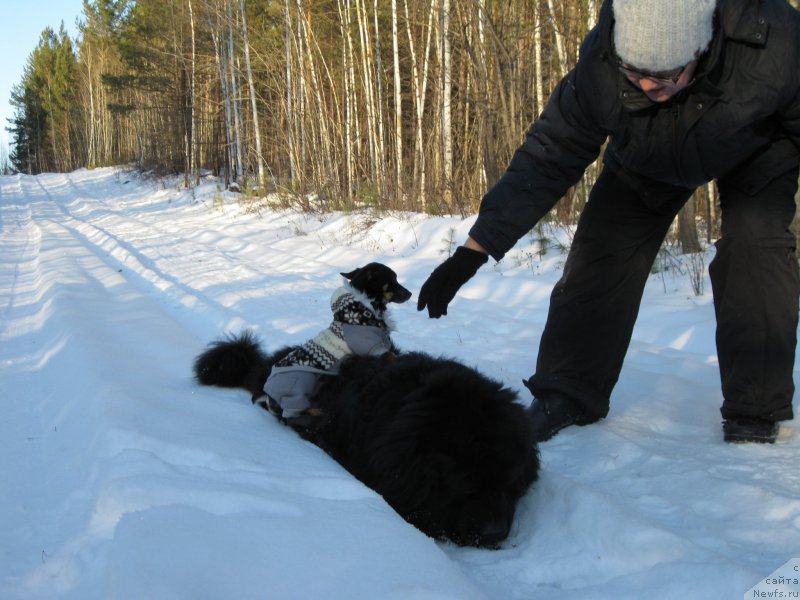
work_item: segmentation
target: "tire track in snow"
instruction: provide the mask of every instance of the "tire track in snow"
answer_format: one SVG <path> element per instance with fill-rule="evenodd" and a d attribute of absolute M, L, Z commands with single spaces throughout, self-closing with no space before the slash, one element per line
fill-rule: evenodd
<path fill-rule="evenodd" d="M 39 249 L 41 241 L 41 231 L 32 218 L 30 206 L 19 202 L 24 196 L 22 188 L 22 174 L 11 177 L 0 177 L 0 249 L 0 307 L 0 339 L 5 339 L 11 326 L 11 315 L 19 304 L 21 298 L 26 299 L 35 294 L 39 286 L 40 276 L 38 268 Z"/>
<path fill-rule="evenodd" d="M 161 224 L 171 223 L 167 205 L 152 213 L 154 220 L 141 219 L 141 196 L 120 194 L 125 200 L 98 195 L 96 190 L 102 188 L 91 181 L 78 186 L 71 174 L 59 175 L 59 184 L 72 191 L 63 195 L 72 202 L 56 202 L 63 217 L 62 224 L 84 240 L 86 245 L 144 293 L 159 301 L 165 310 L 196 332 L 204 341 L 224 331 L 253 327 L 253 320 L 244 301 L 253 300 L 260 304 L 265 298 L 265 282 L 270 281 L 272 293 L 288 292 L 294 296 L 313 281 L 303 279 L 302 273 L 311 268 L 314 273 L 324 261 L 316 257 L 302 256 L 280 247 L 281 237 L 274 243 L 275 223 L 268 223 L 255 240 L 252 227 L 244 226 L 244 235 L 235 235 L 239 230 L 236 223 L 232 225 L 233 233 L 227 234 L 228 223 L 210 230 L 206 212 L 202 212 L 192 238 L 177 235 L 186 230 L 186 220 L 194 217 L 182 208 L 176 217 L 183 221 L 172 227 Z M 283 322 L 274 323 L 259 317 L 255 328 L 275 329 L 284 337 Z M 237 284 L 235 294 L 218 292 L 230 282 Z M 175 277 L 161 266 L 173 264 L 180 277 Z M 276 271 L 283 274 L 285 283 L 276 287 Z M 334 274 L 341 270 L 332 264 L 327 270 Z M 267 278 L 259 267 L 266 267 L 270 274 Z M 166 248 L 178 248 L 174 253 L 164 253 Z M 205 316 L 199 327 L 197 314 Z M 37 181 L 44 192 L 48 193 L 41 181 Z M 122 185 L 113 183 L 115 192 Z M 242 281 L 250 281 L 248 286 L 241 286 Z M 249 260 L 253 256 L 259 257 L 257 261 Z M 207 285 L 208 293 L 204 292 L 203 284 Z M 174 240 L 166 245 L 163 240 Z"/>
<path fill-rule="evenodd" d="M 161 269 L 157 261 L 145 255 L 143 249 L 112 231 L 109 227 L 96 224 L 106 220 L 120 219 L 126 231 L 143 230 L 154 230 L 153 239 L 161 240 L 174 238 L 174 233 L 140 219 L 135 219 L 108 208 L 106 199 L 88 193 L 76 185 L 69 174 L 49 177 L 70 189 L 72 193 L 53 195 L 40 176 L 34 179 L 40 190 L 49 203 L 59 211 L 58 218 L 49 219 L 49 223 L 63 227 L 83 246 L 142 293 L 155 301 L 165 312 L 189 325 L 196 323 L 196 319 L 187 319 L 176 307 L 191 309 L 192 313 L 208 314 L 212 322 L 245 320 L 237 313 L 231 318 L 231 309 L 222 307 L 216 301 Z M 207 247 L 202 248 L 191 241 L 181 240 L 179 245 L 191 244 L 193 253 L 210 252 Z M 83 216 L 70 209 L 69 204 L 74 203 L 75 199 L 81 200 Z"/>
<path fill-rule="evenodd" d="M 142 415 L 136 411 L 145 402 L 182 411 L 184 398 L 169 399 L 152 392 L 174 385 L 189 385 L 188 360 L 185 351 L 193 343 L 170 315 L 159 314 L 160 304 L 121 275 L 107 256 L 75 228 L 78 224 L 58 203 L 62 196 L 51 194 L 47 181 L 62 181 L 55 177 L 43 176 L 5 194 L 0 188 L 1 246 L 0 275 L 5 265 L 20 265 L 19 285 L 9 293 L 14 302 L 3 316 L 15 340 L 4 345 L 9 352 L 0 387 L 0 398 L 13 400 L 1 431 L 12 474 L 24 470 L 30 474 L 0 497 L 0 529 L 13 539 L 25 540 L 25 552 L 8 555 L 5 547 L 0 548 L 0 563 L 16 565 L 15 572 L 29 572 L 32 554 L 41 551 L 41 569 L 56 582 L 62 569 L 69 571 L 113 534 L 115 520 L 106 521 L 107 529 L 97 525 L 104 515 L 103 499 L 112 495 L 128 477 L 129 454 L 141 455 L 143 435 L 133 436 L 121 449 L 116 441 L 135 419 L 141 428 Z M 186 449 L 169 447 L 165 460 L 182 465 L 183 456 L 192 450 L 190 438 Z M 35 324 L 21 328 L 19 315 L 33 311 Z M 38 243 L 31 244 L 26 230 L 34 226 L 40 233 Z M 12 196 L 25 204 L 19 212 L 5 200 Z M 25 253 L 5 252 L 14 241 Z M 35 502 L 22 503 L 24 498 L 36 498 Z"/>

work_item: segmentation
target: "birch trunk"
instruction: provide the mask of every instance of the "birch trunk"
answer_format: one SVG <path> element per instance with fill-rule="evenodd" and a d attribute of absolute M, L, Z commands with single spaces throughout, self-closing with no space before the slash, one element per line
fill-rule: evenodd
<path fill-rule="evenodd" d="M 559 79 L 564 77 L 568 71 L 568 61 L 565 40 L 560 25 L 561 21 L 556 13 L 554 4 L 554 0 L 547 0 L 548 7 L 550 15 L 550 21 L 553 25 L 553 30 L 556 42 L 556 48 L 558 61 L 558 65 L 560 70 Z"/>
<path fill-rule="evenodd" d="M 216 12 L 217 20 L 217 27 L 212 23 L 211 10 L 208 0 L 204 0 L 207 12 L 207 18 L 214 48 L 215 64 L 220 85 L 220 91 L 223 107 L 225 143 L 224 148 L 225 184 L 226 188 L 230 185 L 234 169 L 232 145 L 233 135 L 233 127 L 230 97 L 226 67 L 227 61 L 225 54 L 225 46 L 219 38 L 222 32 L 220 12 Z"/>
<path fill-rule="evenodd" d="M 369 55 L 370 43 L 365 3 L 361 0 L 355 0 L 357 16 L 360 46 L 360 55 L 361 71 L 364 88 L 364 102 L 367 119 L 367 130 L 369 146 L 369 171 L 371 180 L 375 181 L 379 178 L 378 159 L 378 132 L 374 85 Z"/>
<path fill-rule="evenodd" d="M 453 165 L 452 132 L 451 93 L 452 88 L 451 57 L 451 50 L 449 36 L 450 10 L 450 0 L 442 0 L 440 15 L 441 59 L 442 76 L 441 81 L 441 115 L 442 171 L 445 186 L 444 193 L 444 200 L 447 206 L 451 206 L 453 197 Z"/>
<path fill-rule="evenodd" d="M 375 108 L 377 116 L 377 159 L 378 183 L 382 198 L 386 198 L 386 178 L 385 159 L 386 153 L 385 148 L 384 107 L 382 75 L 383 71 L 382 56 L 380 45 L 380 41 L 378 17 L 378 0 L 374 0 L 373 7 L 374 46 L 375 79 L 376 89 Z"/>
<path fill-rule="evenodd" d="M 335 154 L 331 139 L 329 124 L 329 109 L 322 95 L 324 84 L 315 56 L 319 55 L 323 69 L 327 71 L 327 67 L 316 42 L 313 28 L 309 22 L 310 14 L 308 18 L 304 17 L 300 22 L 299 35 L 299 56 L 304 58 L 303 72 L 307 73 L 306 79 L 309 87 L 305 91 L 306 101 L 311 108 L 309 114 L 316 115 L 307 123 L 310 131 L 308 136 L 313 144 L 310 156 L 316 174 L 315 181 L 318 191 L 336 185 L 338 178 L 337 170 L 334 166 L 334 158 Z"/>
<path fill-rule="evenodd" d="M 286 129 L 288 153 L 289 174 L 290 182 L 293 186 L 297 179 L 297 157 L 295 149 L 295 120 L 294 107 L 295 101 L 293 91 L 292 62 L 292 52 L 291 33 L 292 25 L 290 6 L 290 0 L 285 0 L 284 5 L 284 20 L 285 66 L 286 108 L 285 106 L 286 120 Z"/>
<path fill-rule="evenodd" d="M 398 33 L 397 0 L 391 0 L 392 32 L 393 65 L 394 75 L 394 109 L 395 121 L 394 125 L 395 131 L 395 199 L 399 200 L 404 197 L 403 184 L 403 126 L 401 81 L 399 47 Z"/>
<path fill-rule="evenodd" d="M 486 0 L 478 0 L 477 8 L 478 66 L 478 84 L 481 88 L 481 99 L 482 109 L 479 124 L 480 153 L 481 159 L 481 175 L 479 182 L 480 188 L 485 188 L 496 180 L 499 176 L 493 143 L 495 130 L 495 119 L 493 113 L 490 109 L 491 103 L 491 84 L 489 72 L 489 61 L 486 34 Z"/>
<path fill-rule="evenodd" d="M 535 90 L 535 112 L 537 116 L 543 111 L 545 99 L 543 75 L 542 52 L 542 32 L 541 3 L 536 2 L 534 8 L 534 68 Z"/>
<path fill-rule="evenodd" d="M 197 150 L 196 101 L 196 44 L 195 27 L 192 0 L 188 0 L 191 35 L 191 60 L 190 103 L 190 129 L 189 134 L 190 138 L 189 151 L 189 178 L 194 180 L 194 185 L 199 185 L 199 170 L 197 162 Z"/>
<path fill-rule="evenodd" d="M 229 96 L 233 118 L 233 124 L 235 144 L 235 161 L 236 167 L 234 181 L 238 181 L 240 177 L 244 181 L 245 175 L 242 140 L 242 127 L 239 109 L 239 88 L 236 73 L 233 35 L 234 31 L 234 23 L 232 11 L 232 0 L 225 0 L 228 18 L 228 63 L 230 83 Z"/>
<path fill-rule="evenodd" d="M 595 25 L 597 20 L 597 0 L 587 0 L 587 32 L 591 30 Z"/>
<path fill-rule="evenodd" d="M 300 47 L 301 41 L 296 42 L 297 53 L 297 76 L 296 99 L 295 110 L 296 134 L 299 145 L 298 164 L 299 166 L 298 173 L 300 177 L 301 188 L 305 191 L 307 164 L 306 158 L 307 154 L 306 115 L 307 102 L 305 93 L 306 85 L 305 64 L 302 58 Z M 296 0 L 297 14 L 297 35 L 301 36 L 303 15 L 303 6 L 301 0 Z"/>
<path fill-rule="evenodd" d="M 345 174 L 344 178 L 345 192 L 347 199 L 351 199 L 355 182 L 354 169 L 353 142 L 352 138 L 354 105 L 351 74 L 352 58 L 349 30 L 347 26 L 349 20 L 345 16 L 345 11 L 350 9 L 344 7 L 341 0 L 337 0 L 339 15 L 340 32 L 342 39 L 342 80 L 345 109 L 343 128 L 344 134 Z"/>
<path fill-rule="evenodd" d="M 424 30 L 426 34 L 426 40 L 423 55 L 421 71 L 415 50 L 413 33 L 411 29 L 411 20 L 409 16 L 408 1 L 404 0 L 404 6 L 406 27 L 412 64 L 412 76 L 415 112 L 415 152 L 414 177 L 416 184 L 417 194 L 423 211 L 427 210 L 426 167 L 426 160 L 424 144 L 424 122 L 430 53 L 433 35 L 433 21 L 437 5 L 437 0 L 431 0 L 428 12 L 427 25 Z"/>
<path fill-rule="evenodd" d="M 265 192 L 267 181 L 265 163 L 262 148 L 258 114 L 256 96 L 251 64 L 249 38 L 248 33 L 244 0 L 240 0 L 241 24 L 242 41 L 244 51 L 246 71 L 250 95 L 256 151 L 258 182 L 259 189 Z"/>
<path fill-rule="evenodd" d="M 88 133 L 88 144 L 87 159 L 89 167 L 93 167 L 96 162 L 95 130 L 96 118 L 94 82 L 94 77 L 91 68 L 91 62 L 88 63 L 88 71 L 89 97 L 90 111 Z"/>

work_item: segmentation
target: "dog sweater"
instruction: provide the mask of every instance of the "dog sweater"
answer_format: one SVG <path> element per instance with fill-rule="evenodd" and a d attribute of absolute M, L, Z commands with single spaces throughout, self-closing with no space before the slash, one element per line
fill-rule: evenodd
<path fill-rule="evenodd" d="M 375 309 L 367 296 L 346 283 L 334 292 L 331 299 L 332 323 L 313 338 L 297 348 L 275 364 L 265 384 L 264 390 L 271 406 L 265 407 L 287 419 L 295 417 L 311 406 L 309 399 L 321 375 L 337 375 L 339 363 L 349 354 L 366 355 L 381 355 L 393 349 L 390 337 L 391 325 L 384 313 Z"/>

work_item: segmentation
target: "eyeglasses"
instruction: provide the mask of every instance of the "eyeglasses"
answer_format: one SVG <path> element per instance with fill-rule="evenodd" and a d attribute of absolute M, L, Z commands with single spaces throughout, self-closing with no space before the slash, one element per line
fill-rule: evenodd
<path fill-rule="evenodd" d="M 617 63 L 618 69 L 625 75 L 635 79 L 649 79 L 661 83 L 669 85 L 676 85 L 684 72 L 688 65 L 685 65 L 669 71 L 655 72 L 650 72 L 645 70 L 637 69 L 625 64 L 618 58 Z"/>

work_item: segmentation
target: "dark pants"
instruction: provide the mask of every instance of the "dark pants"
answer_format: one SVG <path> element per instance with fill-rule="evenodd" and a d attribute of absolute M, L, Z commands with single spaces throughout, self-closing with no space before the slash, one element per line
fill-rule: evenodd
<path fill-rule="evenodd" d="M 618 379 L 631 338 L 643 291 L 656 255 L 674 218 L 693 191 L 686 189 L 661 190 L 658 202 L 634 189 L 608 168 L 599 176 L 581 216 L 562 277 L 553 290 L 547 322 L 541 339 L 536 373 L 528 383 L 535 396 L 558 390 L 577 401 L 591 417 L 604 417 L 608 412 L 611 392 Z M 793 373 L 800 288 L 794 236 L 787 230 L 795 211 L 798 169 L 791 170 L 752 195 L 719 182 L 722 211 L 722 235 L 710 268 L 717 320 L 717 344 L 724 401 L 723 416 L 757 416 L 772 420 L 792 419 Z"/>

